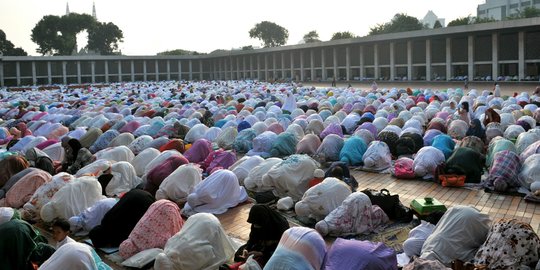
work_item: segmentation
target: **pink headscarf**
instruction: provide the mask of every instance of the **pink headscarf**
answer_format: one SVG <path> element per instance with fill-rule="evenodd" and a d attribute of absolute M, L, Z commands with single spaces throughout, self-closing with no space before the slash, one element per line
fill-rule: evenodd
<path fill-rule="evenodd" d="M 40 169 L 34 169 L 24 176 L 12 186 L 7 193 L 5 199 L 0 200 L 0 207 L 3 206 L 12 207 L 17 209 L 22 207 L 25 203 L 29 201 L 32 196 L 40 186 L 44 185 L 52 180 L 52 176 L 48 173 Z"/>
<path fill-rule="evenodd" d="M 132 133 L 141 126 L 139 122 L 135 121 L 130 121 L 122 127 L 119 131 L 121 133 L 127 132 Z"/>
<path fill-rule="evenodd" d="M 300 141 L 297 145 L 296 150 L 296 154 L 300 154 L 315 155 L 321 143 L 320 139 L 317 135 L 313 134 L 306 134 Z"/>
<path fill-rule="evenodd" d="M 143 250 L 154 248 L 164 248 L 167 240 L 180 231 L 184 223 L 184 222 L 181 216 L 179 207 L 174 203 L 168 200 L 162 199 L 153 203 L 136 225 L 130 234 L 128 238 L 121 243 L 119 249 L 119 253 L 122 258 L 126 259 Z"/>
<path fill-rule="evenodd" d="M 268 126 L 267 131 L 271 131 L 278 135 L 283 132 L 284 132 L 284 129 L 279 123 L 275 122 Z"/>
<path fill-rule="evenodd" d="M 58 142 L 58 140 L 54 139 L 50 139 L 48 140 L 47 140 L 37 145 L 36 148 L 39 148 L 37 149 L 42 150 L 49 146 Z"/>

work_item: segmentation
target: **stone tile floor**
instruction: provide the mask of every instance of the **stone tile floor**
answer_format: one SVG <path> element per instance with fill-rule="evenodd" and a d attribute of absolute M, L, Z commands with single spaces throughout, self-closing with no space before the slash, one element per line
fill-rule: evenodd
<path fill-rule="evenodd" d="M 408 206 L 412 200 L 417 198 L 430 197 L 436 198 L 448 207 L 456 205 L 470 205 L 475 207 L 481 211 L 490 215 L 493 220 L 504 218 L 515 218 L 530 223 L 537 233 L 540 231 L 540 204 L 528 203 L 518 196 L 506 195 L 485 192 L 482 190 L 476 190 L 464 188 L 449 188 L 443 187 L 436 183 L 418 180 L 400 180 L 393 177 L 389 174 L 383 174 L 371 173 L 360 171 L 351 171 L 359 183 L 358 191 L 366 188 L 379 189 L 386 188 L 393 194 L 398 193 L 403 204 Z M 250 226 L 247 219 L 252 203 L 245 203 L 237 207 L 230 209 L 225 213 L 218 216 L 224 228 L 229 235 L 245 241 L 249 238 Z M 101 254 L 99 255 L 115 269 L 125 269 L 120 266 L 111 262 Z M 326 240 L 329 245 L 334 240 L 330 238 Z M 42 230 L 45 234 L 50 240 L 50 234 Z"/>
<path fill-rule="evenodd" d="M 358 190 L 369 188 L 378 190 L 384 188 L 388 189 L 392 194 L 396 193 L 400 195 L 400 199 L 404 205 L 409 205 L 411 201 L 417 198 L 432 197 L 437 199 L 448 207 L 456 205 L 470 205 L 475 207 L 482 212 L 490 215 L 493 220 L 497 220 L 501 218 L 515 218 L 530 223 L 537 233 L 540 231 L 540 204 L 531 203 L 524 201 L 522 197 L 516 196 L 484 192 L 483 190 L 477 190 L 465 188 L 453 188 L 443 187 L 438 184 L 431 182 L 419 180 L 403 180 L 397 179 L 388 174 L 383 174 L 371 173 L 360 171 L 352 171 L 359 184 Z M 244 240 L 248 239 L 250 224 L 246 222 L 251 204 L 247 204 L 229 210 L 224 214 L 218 216 L 227 232 L 232 235 Z"/>

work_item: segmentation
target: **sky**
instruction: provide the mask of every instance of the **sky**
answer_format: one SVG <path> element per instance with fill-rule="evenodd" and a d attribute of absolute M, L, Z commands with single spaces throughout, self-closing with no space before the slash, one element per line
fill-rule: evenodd
<path fill-rule="evenodd" d="M 249 37 L 249 30 L 262 21 L 271 21 L 287 29 L 290 34 L 286 45 L 298 44 L 306 33 L 316 29 L 322 41 L 329 40 L 334 32 L 349 31 L 358 36 L 366 36 L 372 26 L 390 21 L 396 13 L 402 13 L 422 19 L 430 9 L 440 18 L 444 18 L 447 23 L 457 18 L 470 15 L 475 16 L 477 6 L 486 0 L 375 0 L 336 0 L 332 1 L 314 0 L 305 1 L 287 0 L 260 1 L 256 0 L 205 0 L 189 1 L 167 0 L 0 0 L 0 27 L 6 34 L 7 38 L 17 47 L 21 47 L 31 55 L 39 55 L 36 51 L 37 45 L 31 41 L 31 30 L 44 15 L 65 15 L 67 2 L 71 12 L 91 14 L 93 1 L 96 7 L 98 20 L 102 22 L 113 22 L 123 31 L 124 39 L 118 46 L 124 55 L 153 55 L 166 50 L 181 49 L 208 53 L 217 49 L 229 50 L 249 45 L 262 46 L 261 41 Z M 78 36 L 78 46 L 86 46 L 86 38 L 84 33 Z"/>

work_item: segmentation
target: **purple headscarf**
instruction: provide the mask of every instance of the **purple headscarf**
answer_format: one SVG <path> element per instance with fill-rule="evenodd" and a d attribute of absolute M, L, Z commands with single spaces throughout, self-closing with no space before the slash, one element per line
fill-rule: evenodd
<path fill-rule="evenodd" d="M 184 154 L 184 157 L 188 159 L 191 163 L 198 163 L 204 161 L 208 155 L 209 155 L 212 150 L 212 146 L 211 142 L 205 139 L 198 139 L 192 144 L 191 148 L 187 150 Z"/>
<path fill-rule="evenodd" d="M 349 240 L 338 238 L 334 243 L 326 255 L 324 269 L 329 270 L 354 269 L 397 269 L 397 262 L 395 250 L 387 247 L 383 242 L 375 243 L 367 241 Z"/>

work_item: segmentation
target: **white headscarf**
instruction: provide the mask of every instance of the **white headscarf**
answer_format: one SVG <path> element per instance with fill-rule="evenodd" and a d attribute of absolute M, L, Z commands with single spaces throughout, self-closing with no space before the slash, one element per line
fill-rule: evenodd
<path fill-rule="evenodd" d="M 272 190 L 272 186 L 265 186 L 262 180 L 263 176 L 275 165 L 283 161 L 282 159 L 273 157 L 274 158 L 269 158 L 265 160 L 257 166 L 251 169 L 247 176 L 244 180 L 244 185 L 248 190 L 256 192 L 262 192 Z"/>
<path fill-rule="evenodd" d="M 77 171 L 76 175 L 74 176 L 79 177 L 87 175 L 99 177 L 103 172 L 107 170 L 111 167 L 113 163 L 109 160 L 105 159 L 98 159 Z"/>
<path fill-rule="evenodd" d="M 71 232 L 75 233 L 81 230 L 88 232 L 92 229 L 98 225 L 100 225 L 103 218 L 106 213 L 118 202 L 118 198 L 106 198 L 98 201 L 90 207 L 89 207 L 79 214 L 68 219 L 71 226 Z"/>
<path fill-rule="evenodd" d="M 103 198 L 102 193 L 102 189 L 100 184 L 95 177 L 83 176 L 72 181 L 64 186 L 52 197 L 51 201 L 44 205 L 41 210 L 41 218 L 46 222 L 51 222 L 54 218 L 59 217 L 66 219 L 78 214 L 98 201 Z"/>
<path fill-rule="evenodd" d="M 29 220 L 38 221 L 40 218 L 40 214 L 41 208 L 51 200 L 55 193 L 68 183 L 72 181 L 75 177 L 67 173 L 63 172 L 57 174 L 53 176 L 51 181 L 41 186 L 37 189 L 29 200 L 29 201 L 24 204 L 21 210 L 21 215 L 24 219 Z"/>
<path fill-rule="evenodd" d="M 222 131 L 222 129 L 218 127 L 212 127 L 207 130 L 206 131 L 203 137 L 209 141 L 213 142 L 219 135 Z"/>
<path fill-rule="evenodd" d="M 187 203 L 185 204 L 184 211 L 192 211 L 219 214 L 225 213 L 227 209 L 233 207 L 246 200 L 247 200 L 248 196 L 245 188 L 239 185 L 236 175 L 229 170 L 223 169 L 215 172 L 197 185 L 194 190 L 187 198 Z"/>
<path fill-rule="evenodd" d="M 318 221 L 325 218 L 329 213 L 342 204 L 343 200 L 351 194 L 351 189 L 346 183 L 336 178 L 330 177 L 325 179 L 320 183 L 308 189 L 304 194 L 302 198 L 295 206 L 295 211 L 298 216 L 312 218 Z"/>
<path fill-rule="evenodd" d="M 154 148 L 147 148 L 138 154 L 131 162 L 136 171 L 137 176 L 141 176 L 144 174 L 146 165 L 150 164 L 154 159 L 160 155 L 160 151 Z"/>
<path fill-rule="evenodd" d="M 209 128 L 203 124 L 197 124 L 191 128 L 186 135 L 184 140 L 189 143 L 194 142 L 204 136 L 206 132 Z"/>
<path fill-rule="evenodd" d="M 286 110 L 290 112 L 293 112 L 297 107 L 295 95 L 291 93 L 287 93 L 287 95 L 284 101 L 282 108 L 280 109 L 285 110 Z"/>
<path fill-rule="evenodd" d="M 121 161 L 125 161 L 130 162 L 134 159 L 135 155 L 134 154 L 127 146 L 123 145 L 111 148 L 107 148 L 97 152 L 95 155 L 97 159 L 105 159 L 118 162 Z"/>
<path fill-rule="evenodd" d="M 92 251 L 90 246 L 81 243 L 75 242 L 71 242 L 63 245 L 46 261 L 38 268 L 41 270 L 54 270 L 61 269 L 94 270 L 98 269 L 97 264 L 93 256 Z"/>
<path fill-rule="evenodd" d="M 193 191 L 196 185 L 202 181 L 202 171 L 199 167 L 194 164 L 186 164 L 177 168 L 177 169 L 164 179 L 156 193 L 156 200 L 164 199 L 168 199 L 175 202 L 181 202 L 186 200 L 188 195 Z"/>
<path fill-rule="evenodd" d="M 115 138 L 109 143 L 109 147 L 114 147 L 123 145 L 127 146 L 132 143 L 135 139 L 133 135 L 133 134 L 126 132 L 119 135 Z"/>
<path fill-rule="evenodd" d="M 144 174 L 146 174 L 159 165 L 163 164 L 164 161 L 171 157 L 176 156 L 181 156 L 183 155 L 179 152 L 175 150 L 167 150 L 163 152 L 162 153 L 147 164 L 144 170 Z"/>
<path fill-rule="evenodd" d="M 296 201 L 300 200 L 305 192 L 308 188 L 308 182 L 313 178 L 315 169 L 320 167 L 319 163 L 314 160 L 310 157 L 306 155 L 291 155 L 280 163 L 273 166 L 262 178 L 263 186 L 274 186 L 274 193 L 281 198 L 289 196 Z"/>
<path fill-rule="evenodd" d="M 227 236 L 219 221 L 215 216 L 205 213 L 199 213 L 190 217 L 179 232 L 168 240 L 165 246 L 164 251 L 157 256 L 154 266 L 155 270 L 188 270 L 192 269 L 209 270 L 214 270 L 219 268 L 219 266 L 231 259 L 234 254 L 235 250 L 231 241 Z"/>
<path fill-rule="evenodd" d="M 478 249 L 485 241 L 491 225 L 491 221 L 488 215 L 480 212 L 473 207 L 465 206 L 454 206 L 448 210 L 437 224 L 433 232 L 426 240 L 422 248 L 421 258 L 428 259 L 437 260 L 448 266 L 453 260 L 458 259 L 465 262 L 472 260 Z"/>
<path fill-rule="evenodd" d="M 107 196 L 116 196 L 124 192 L 126 192 L 134 188 L 138 185 L 142 183 L 142 181 L 136 174 L 135 168 L 130 163 L 125 161 L 121 161 L 116 163 L 112 165 L 112 172 L 113 177 L 106 187 L 105 189 Z"/>
<path fill-rule="evenodd" d="M 263 162 L 264 160 L 262 157 L 258 156 L 244 156 L 239 160 L 229 167 L 229 168 L 237 177 L 240 184 L 240 185 L 244 185 L 244 180 L 248 175 L 251 170 Z"/>
<path fill-rule="evenodd" d="M 61 142 L 59 142 L 49 146 L 44 149 L 43 148 L 43 152 L 49 156 L 53 161 L 63 161 L 65 153 L 63 148 L 61 144 Z"/>
<path fill-rule="evenodd" d="M 1 225 L 9 221 L 13 218 L 14 213 L 15 213 L 13 208 L 9 207 L 0 207 L 0 225 Z"/>

